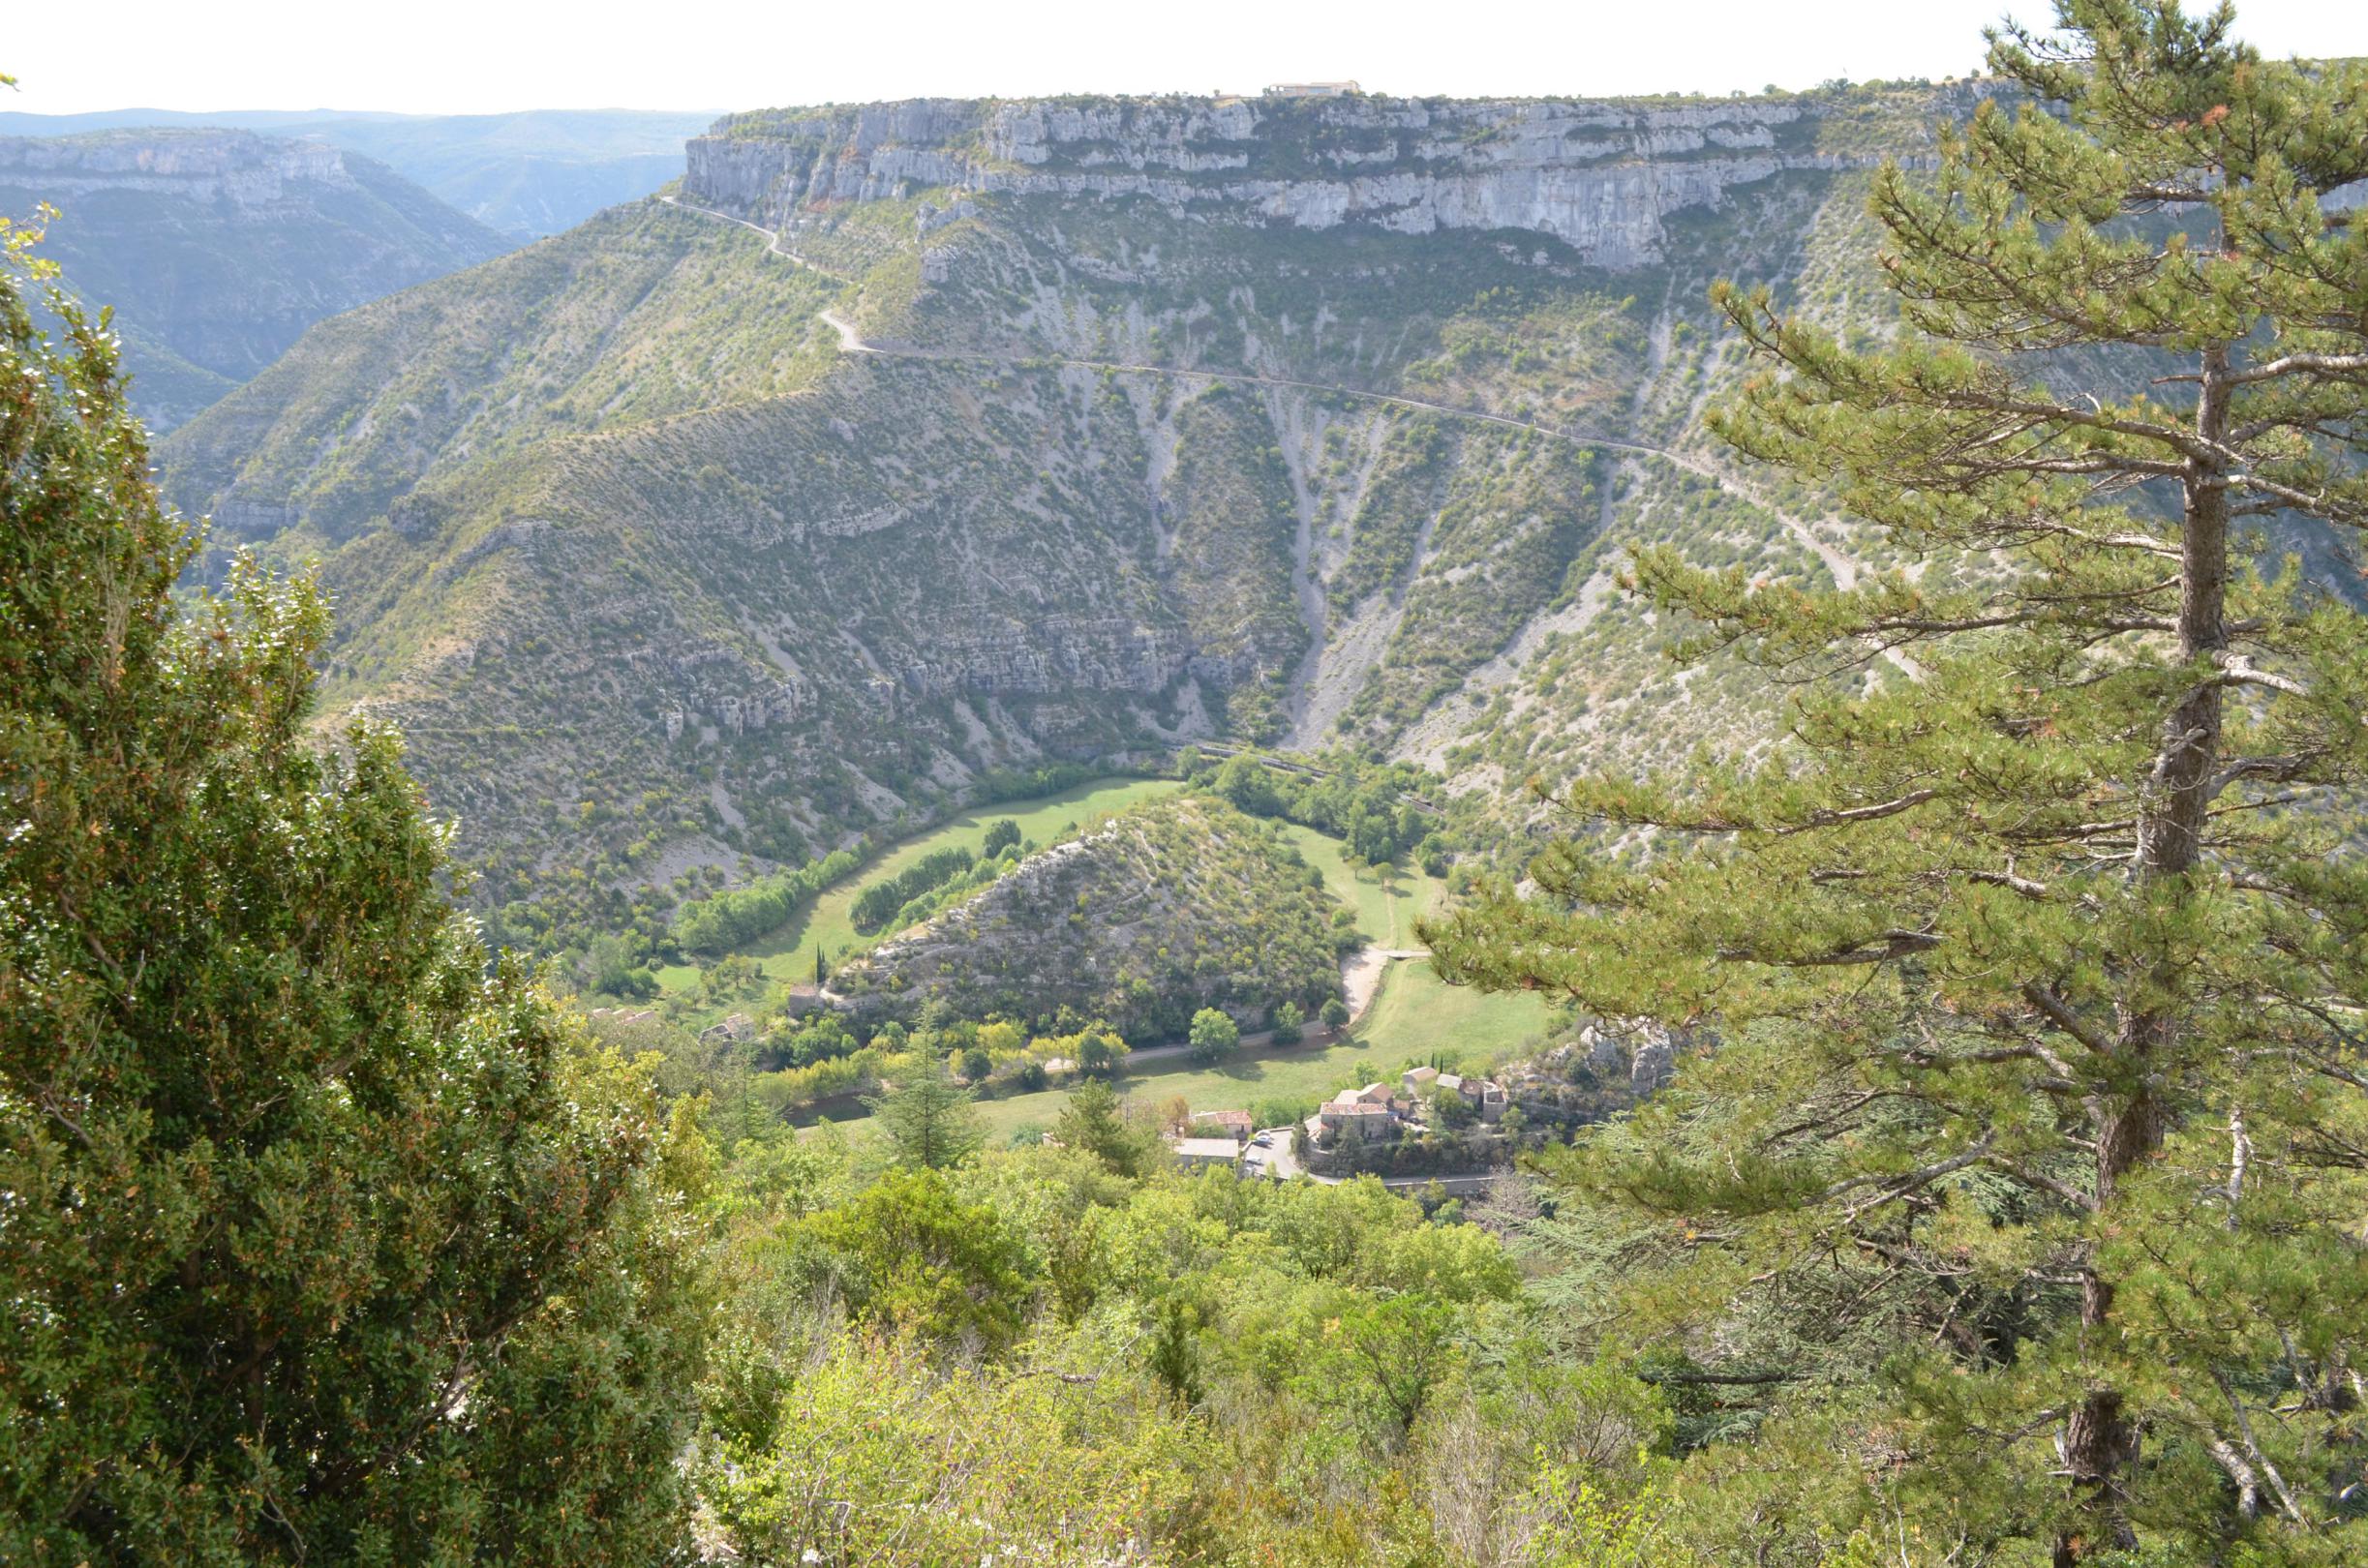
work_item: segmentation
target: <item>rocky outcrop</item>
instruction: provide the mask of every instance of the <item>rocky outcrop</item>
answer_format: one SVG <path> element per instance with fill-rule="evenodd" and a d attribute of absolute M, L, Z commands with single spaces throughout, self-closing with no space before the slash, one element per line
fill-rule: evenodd
<path fill-rule="evenodd" d="M 1608 1020 L 1584 1028 L 1578 1038 L 1587 1065 L 1601 1081 L 1614 1082 L 1624 1077 L 1629 1093 L 1640 1100 L 1665 1086 L 1673 1072 L 1678 1040 L 1668 1030 L 1646 1019 Z"/>
<path fill-rule="evenodd" d="M 353 193 L 361 189 L 337 149 L 320 143 L 269 137 L 235 130 L 194 129 L 164 131 L 122 131 L 55 138 L 0 137 L 0 184 L 39 189 L 60 201 L 95 192 L 142 192 L 257 211 L 296 198 L 298 186 L 324 192 Z"/>
<path fill-rule="evenodd" d="M 731 117 L 687 146 L 687 196 L 776 226 L 826 204 L 893 198 L 925 189 L 1153 199 L 1175 213 L 1223 206 L 1259 221 L 1321 229 L 1356 222 L 1412 235 L 1442 229 L 1529 229 L 1560 238 L 1592 263 L 1615 269 L 1644 265 L 1659 256 L 1668 213 L 1718 204 L 1728 191 L 1792 168 L 1834 168 L 1872 161 L 1811 151 L 1811 137 L 1783 134 L 1812 110 L 1794 98 L 1644 104 L 1611 101 L 1442 101 L 1357 98 L 1323 100 L 1112 100 L 1087 104 L 926 100 L 817 112 L 785 111 Z"/>
<path fill-rule="evenodd" d="M 1080 689 L 1155 694 L 1166 690 L 1195 658 L 1191 640 L 1180 628 L 1144 626 L 1124 618 L 1049 616 L 1026 627 L 1015 622 L 998 629 L 959 631 L 939 638 L 921 655 L 896 669 L 906 689 L 924 696 L 942 696 L 964 690 L 1039 695 Z"/>

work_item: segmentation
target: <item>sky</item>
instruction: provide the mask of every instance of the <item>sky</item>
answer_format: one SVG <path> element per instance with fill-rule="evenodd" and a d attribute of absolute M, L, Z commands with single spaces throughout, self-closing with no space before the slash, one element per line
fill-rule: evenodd
<path fill-rule="evenodd" d="M 1254 91 L 1275 80 L 1353 78 L 1373 92 L 1414 95 L 1598 95 L 1806 87 L 1838 76 L 1859 80 L 1968 75 L 1981 62 L 1981 28 L 2007 14 L 2041 22 L 2048 0 L 1010 0 L 994 4 L 896 0 L 518 3 L 514 0 L 11 0 L 0 37 L 0 70 L 20 79 L 0 109 L 55 114 L 133 106 L 195 110 L 340 108 L 471 114 L 540 106 L 713 110 L 923 96 L 1031 96 L 1066 92 Z M 2252 0 L 2240 7 L 2240 32 L 2272 55 L 2368 55 L 2368 4 L 2358 0 Z"/>

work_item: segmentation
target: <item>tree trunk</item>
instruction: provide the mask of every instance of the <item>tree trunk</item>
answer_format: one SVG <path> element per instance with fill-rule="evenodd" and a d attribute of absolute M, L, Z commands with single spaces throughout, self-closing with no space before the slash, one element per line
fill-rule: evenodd
<path fill-rule="evenodd" d="M 2140 810 L 2136 873 L 2142 884 L 2176 886 L 2199 865 L 2221 739 L 2224 688 L 2208 678 L 2190 688 L 2169 714 Z M 2137 1544 L 2121 1509 L 2121 1474 L 2140 1455 L 2140 1435 L 2116 1388 L 2093 1386 L 2067 1419 L 2061 1448 L 2079 1517 L 2056 1536 L 2053 1556 L 2058 1568 Z M 2126 1011 L 2114 1044 L 2113 1080 L 2096 1101 L 2096 1196 L 2101 1207 L 2110 1202 L 2121 1177 L 2161 1149 L 2166 1130 L 2164 1107 L 2155 1090 L 2160 1059 L 2180 1022 L 2175 1010 L 2150 1006 Z M 2226 648 L 2229 505 L 2224 467 L 2217 458 L 2190 456 L 2182 482 L 2181 600 L 2177 623 L 2178 651 L 2187 665 L 2207 661 Z M 2215 446 L 2224 442 L 2228 416 L 2228 348 L 2217 344 L 2202 352 L 2197 434 Z M 2081 1322 L 2084 1334 L 2102 1337 L 2110 1314 L 2114 1288 L 2086 1265 L 2082 1284 Z M 2175 990 L 2175 978 L 2166 966 L 2150 966 L 2132 979 L 2152 997 Z"/>

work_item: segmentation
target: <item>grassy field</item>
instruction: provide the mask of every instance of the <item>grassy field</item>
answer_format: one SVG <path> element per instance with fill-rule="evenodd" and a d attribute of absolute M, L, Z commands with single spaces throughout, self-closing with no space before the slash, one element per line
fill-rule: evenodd
<path fill-rule="evenodd" d="M 1426 1060 L 1434 1051 L 1456 1058 L 1467 1070 L 1484 1070 L 1543 1041 L 1560 1017 L 1542 999 L 1531 994 L 1483 994 L 1470 987 L 1448 985 L 1435 975 L 1426 959 L 1392 963 L 1374 1003 L 1356 1028 L 1378 1058 Z"/>
<path fill-rule="evenodd" d="M 1284 826 L 1286 834 L 1307 860 L 1321 870 L 1332 894 L 1357 913 L 1358 930 L 1374 945 L 1386 949 L 1404 949 L 1418 945 L 1413 929 L 1414 919 L 1444 906 L 1445 885 L 1412 866 L 1384 869 L 1363 866 L 1352 871 L 1346 862 L 1343 843 L 1312 829 L 1292 824 Z"/>
<path fill-rule="evenodd" d="M 1443 983 L 1421 959 L 1392 963 L 1371 1010 L 1339 1042 L 1281 1051 L 1250 1051 L 1215 1069 L 1198 1068 L 1179 1056 L 1149 1064 L 1155 1070 L 1127 1073 L 1115 1082 L 1124 1100 L 1160 1103 L 1181 1095 L 1195 1111 L 1252 1107 L 1273 1099 L 1320 1101 L 1339 1088 L 1395 1075 L 1438 1052 L 1456 1057 L 1467 1069 L 1484 1069 L 1544 1040 L 1556 1019 L 1547 1005 L 1533 996 L 1488 996 Z M 990 1143 L 1001 1144 L 1025 1127 L 1048 1128 L 1058 1119 L 1069 1092 L 1056 1089 L 981 1101 L 981 1121 Z M 871 1118 L 860 1115 L 839 1124 L 851 1132 L 865 1130 Z"/>
<path fill-rule="evenodd" d="M 744 950 L 770 979 L 795 981 L 812 979 L 814 947 L 820 944 L 834 964 L 848 949 L 877 940 L 859 935 L 850 923 L 853 904 L 866 887 L 895 875 L 933 851 L 953 845 L 978 851 L 990 823 L 1007 819 L 1017 822 L 1024 840 L 1046 843 L 1072 826 L 1179 789 L 1172 780 L 1112 778 L 1095 781 L 1056 795 L 983 807 L 902 842 L 860 872 L 826 890 L 801 915 Z M 698 985 L 700 970 L 684 964 L 658 971 L 659 985 L 669 991 L 689 991 Z"/>

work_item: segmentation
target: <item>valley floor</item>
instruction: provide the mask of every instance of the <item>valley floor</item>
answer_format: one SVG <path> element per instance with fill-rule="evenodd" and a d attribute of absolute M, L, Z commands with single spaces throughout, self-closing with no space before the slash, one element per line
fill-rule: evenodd
<path fill-rule="evenodd" d="M 1318 1101 L 1350 1084 L 1389 1078 L 1442 1051 L 1458 1057 L 1470 1069 L 1482 1070 L 1542 1044 L 1555 1020 L 1547 1005 L 1532 995 L 1486 995 L 1444 983 L 1423 962 L 1409 960 L 1389 964 L 1373 1008 L 1336 1040 L 1278 1051 L 1247 1047 L 1234 1059 L 1211 1068 L 1195 1067 L 1182 1055 L 1160 1055 L 1152 1071 L 1126 1070 L 1114 1082 L 1126 1101 L 1159 1104 L 1181 1096 L 1195 1111 L 1249 1108 L 1272 1100 Z M 995 1146 L 1023 1131 L 1050 1129 L 1069 1100 L 1068 1089 L 1049 1089 L 979 1101 L 980 1125 Z M 849 1132 L 867 1131 L 873 1118 L 855 1104 L 826 1118 Z"/>
<path fill-rule="evenodd" d="M 1267 1034 L 1249 1034 L 1237 1058 L 1214 1068 L 1195 1067 L 1182 1043 L 1145 1041 L 1117 1084 L 1125 1098 L 1162 1102 L 1181 1095 L 1195 1110 L 1239 1108 L 1276 1100 L 1316 1100 L 1351 1082 L 1393 1075 L 1441 1052 L 1481 1070 L 1541 1043 L 1555 1021 L 1549 1006 L 1531 996 L 1488 996 L 1443 983 L 1428 967 L 1414 921 L 1445 906 L 1446 885 L 1413 867 L 1351 865 L 1340 841 L 1305 826 L 1285 824 L 1282 832 L 1355 918 L 1368 946 L 1343 966 L 1352 1023 L 1335 1040 L 1311 1025 L 1309 1045 L 1278 1050 L 1266 1048 Z M 779 930 L 743 950 L 774 981 L 809 980 L 818 944 L 832 962 L 870 940 L 854 931 L 850 911 L 863 891 L 944 847 L 979 848 L 990 824 L 1011 819 L 1028 841 L 1047 842 L 1090 820 L 1178 790 L 1173 780 L 1111 777 L 1038 799 L 985 805 L 912 837 L 834 887 Z M 1003 1143 L 1021 1131 L 1050 1127 L 1068 1099 L 1066 1089 L 982 1099 L 981 1120 L 992 1142 Z M 701 971 L 685 964 L 659 972 L 663 987 L 678 996 L 695 993 Z M 851 1101 L 825 1108 L 820 1117 L 853 1131 L 867 1128 L 871 1117 Z M 696 1029 L 733 1008 L 719 1002 L 683 1020 Z"/>

